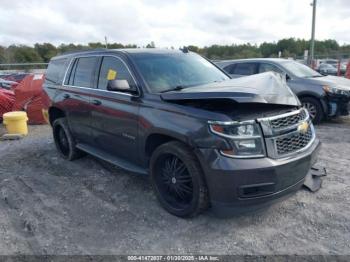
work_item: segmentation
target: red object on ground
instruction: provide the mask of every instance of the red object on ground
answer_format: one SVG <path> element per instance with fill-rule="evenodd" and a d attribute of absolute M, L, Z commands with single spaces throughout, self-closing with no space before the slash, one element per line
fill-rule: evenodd
<path fill-rule="evenodd" d="M 15 96 L 13 91 L 2 89 L 0 89 L 0 118 L 2 118 L 3 114 L 8 112 L 12 111 L 13 106 L 15 101 Z"/>
<path fill-rule="evenodd" d="M 345 76 L 346 78 L 350 79 L 350 60 L 347 65 Z"/>
<path fill-rule="evenodd" d="M 25 77 L 15 89 L 15 103 L 12 110 L 21 111 L 26 111 L 28 116 L 28 120 L 29 124 L 42 124 L 46 123 L 42 112 L 43 108 L 46 103 L 45 98 L 42 85 L 44 81 L 44 74 L 32 74 L 34 75 L 29 75 Z"/>

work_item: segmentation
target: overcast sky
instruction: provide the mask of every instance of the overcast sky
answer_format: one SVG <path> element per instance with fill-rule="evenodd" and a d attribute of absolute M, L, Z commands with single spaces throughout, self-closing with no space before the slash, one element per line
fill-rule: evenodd
<path fill-rule="evenodd" d="M 260 43 L 266 41 L 275 41 L 282 38 L 291 37 L 310 39 L 311 29 L 312 0 L 194 0 L 190 1 L 174 0 L 145 0 L 141 1 L 131 0 L 99 0 L 95 1 L 83 0 L 2 0 L 0 4 L 0 45 L 21 44 L 32 44 L 38 42 L 50 42 L 57 45 L 61 43 L 84 43 L 100 41 L 104 41 L 104 36 L 108 36 L 108 41 L 144 46 L 153 40 L 157 47 L 177 47 L 191 44 L 201 46 L 214 44 L 251 43 Z M 340 43 L 350 43 L 350 0 L 318 0 L 316 38 L 321 40 L 330 38 L 335 39 Z"/>

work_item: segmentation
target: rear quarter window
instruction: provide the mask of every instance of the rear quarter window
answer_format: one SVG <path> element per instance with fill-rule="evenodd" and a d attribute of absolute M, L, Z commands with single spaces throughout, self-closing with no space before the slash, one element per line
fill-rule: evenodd
<path fill-rule="evenodd" d="M 64 75 L 66 70 L 67 62 L 68 59 L 55 59 L 50 62 L 47 69 L 45 77 L 46 82 L 50 83 L 51 84 L 62 84 Z"/>

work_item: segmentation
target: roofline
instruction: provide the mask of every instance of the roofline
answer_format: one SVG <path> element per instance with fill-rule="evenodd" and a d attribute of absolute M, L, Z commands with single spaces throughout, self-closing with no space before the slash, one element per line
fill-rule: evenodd
<path fill-rule="evenodd" d="M 61 56 L 78 53 L 92 51 L 104 51 L 109 49 L 103 48 L 98 48 L 96 49 L 87 49 L 73 50 L 64 52 L 59 54 L 59 56 Z"/>
<path fill-rule="evenodd" d="M 59 54 L 51 58 L 53 60 L 66 58 L 73 57 L 79 55 L 89 55 L 107 53 L 122 53 L 127 54 L 135 52 L 147 52 L 147 51 L 151 53 L 153 52 L 160 51 L 177 52 L 185 52 L 180 50 L 179 50 L 156 48 L 127 48 L 113 49 L 100 48 L 96 49 L 93 49 L 77 50 L 65 52 L 61 54 Z M 193 52 L 189 51 L 187 52 L 191 53 Z"/>
<path fill-rule="evenodd" d="M 212 60 L 212 61 L 220 63 L 221 62 L 230 62 L 253 61 L 294 61 L 294 60 L 283 58 L 247 58 L 245 59 L 233 59 L 217 60 L 219 59 Z"/>
<path fill-rule="evenodd" d="M 122 51 L 122 49 L 111 49 L 100 48 L 96 49 L 92 49 L 78 50 L 68 51 L 57 55 L 51 58 L 51 60 L 61 59 L 66 58 L 73 57 L 77 55 L 84 54 L 90 55 L 91 54 L 111 52 L 111 53 L 114 52 Z"/>

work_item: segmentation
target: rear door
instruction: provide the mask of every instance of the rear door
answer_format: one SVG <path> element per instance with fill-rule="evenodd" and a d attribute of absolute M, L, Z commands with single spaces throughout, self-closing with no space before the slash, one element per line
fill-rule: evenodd
<path fill-rule="evenodd" d="M 92 89 L 97 87 L 93 84 L 96 78 L 98 57 L 94 56 L 88 57 L 79 57 L 72 60 L 70 67 L 66 76 L 63 88 L 63 100 L 64 106 L 71 131 L 78 142 L 91 144 L 91 128 L 90 124 L 91 118 L 91 111 L 92 105 L 90 102 L 90 94 Z"/>
<path fill-rule="evenodd" d="M 93 131 L 94 146 L 105 152 L 132 162 L 137 163 L 139 154 L 138 153 L 138 122 L 139 100 L 137 96 L 137 88 L 135 79 L 128 67 L 121 57 L 117 56 L 102 56 L 97 83 L 98 88 L 94 90 L 91 99 L 93 106 L 91 115 L 92 119 L 91 123 Z M 135 92 L 125 92 L 107 91 L 108 80 L 115 80 L 113 79 L 126 80 Z"/>

